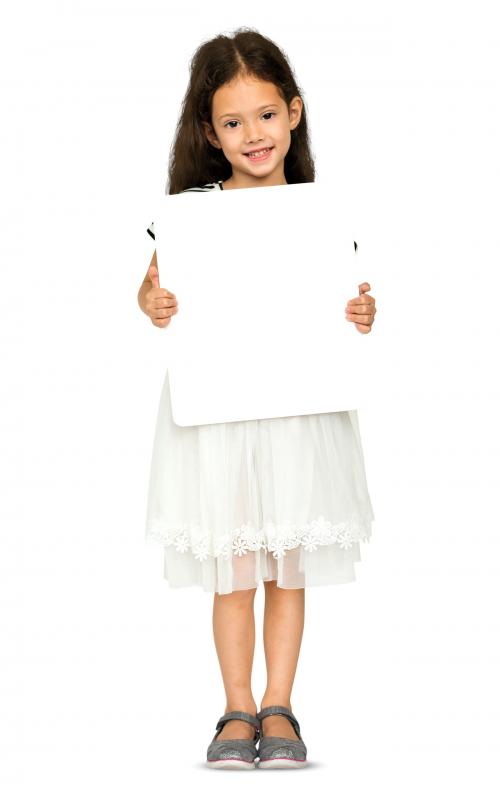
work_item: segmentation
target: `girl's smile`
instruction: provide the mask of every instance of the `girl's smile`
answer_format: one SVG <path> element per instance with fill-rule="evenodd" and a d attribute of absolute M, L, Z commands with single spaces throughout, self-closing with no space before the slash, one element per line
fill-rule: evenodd
<path fill-rule="evenodd" d="M 245 153 L 245 155 L 251 162 L 257 163 L 261 161 L 269 159 L 274 149 L 274 146 L 263 149 L 257 149 L 255 154 L 251 153 Z"/>

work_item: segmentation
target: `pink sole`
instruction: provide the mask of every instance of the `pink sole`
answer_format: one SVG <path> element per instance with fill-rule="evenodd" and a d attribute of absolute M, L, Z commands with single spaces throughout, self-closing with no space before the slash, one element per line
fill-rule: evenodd
<path fill-rule="evenodd" d="M 261 769 L 298 769 L 303 767 L 307 765 L 307 760 L 293 760 L 281 758 L 276 759 L 264 760 L 259 761 L 258 766 Z"/>
<path fill-rule="evenodd" d="M 207 760 L 207 766 L 213 769 L 238 770 L 251 770 L 255 769 L 255 762 L 247 762 L 243 760 L 238 760 L 234 759 L 230 760 L 223 759 L 221 760 Z"/>

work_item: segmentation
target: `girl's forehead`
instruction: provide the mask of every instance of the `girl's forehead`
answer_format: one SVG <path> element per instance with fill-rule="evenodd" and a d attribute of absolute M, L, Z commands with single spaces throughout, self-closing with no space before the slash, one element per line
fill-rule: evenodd
<path fill-rule="evenodd" d="M 231 104 L 230 112 L 235 112 L 238 110 L 252 110 L 271 103 L 280 103 L 282 100 L 277 88 L 273 83 L 256 79 L 242 78 L 238 78 L 229 83 L 224 84 L 214 93 L 213 100 L 214 108 L 218 109 L 223 105 Z"/>

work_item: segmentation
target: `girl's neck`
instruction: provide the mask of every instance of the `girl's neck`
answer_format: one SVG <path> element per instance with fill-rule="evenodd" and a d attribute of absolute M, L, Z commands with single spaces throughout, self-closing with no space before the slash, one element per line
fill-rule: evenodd
<path fill-rule="evenodd" d="M 223 189 L 236 189 L 254 187 L 275 186 L 288 184 L 283 174 L 283 176 L 277 179 L 276 177 L 272 178 L 272 173 L 268 179 L 264 178 L 257 180 L 234 177 L 234 173 L 230 178 L 222 182 Z"/>

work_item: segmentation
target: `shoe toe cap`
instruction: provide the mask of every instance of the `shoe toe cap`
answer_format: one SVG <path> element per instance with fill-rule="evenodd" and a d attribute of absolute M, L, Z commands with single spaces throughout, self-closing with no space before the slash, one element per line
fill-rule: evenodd
<path fill-rule="evenodd" d="M 306 760 L 307 748 L 302 740 L 293 740 L 285 738 L 275 737 L 262 737 L 259 746 L 259 757 L 261 760 L 281 758 L 299 760 Z"/>
<path fill-rule="evenodd" d="M 209 746 L 207 750 L 207 760 L 232 759 L 253 762 L 257 755 L 257 750 L 252 741 L 246 740 L 221 740 L 213 741 Z"/>

